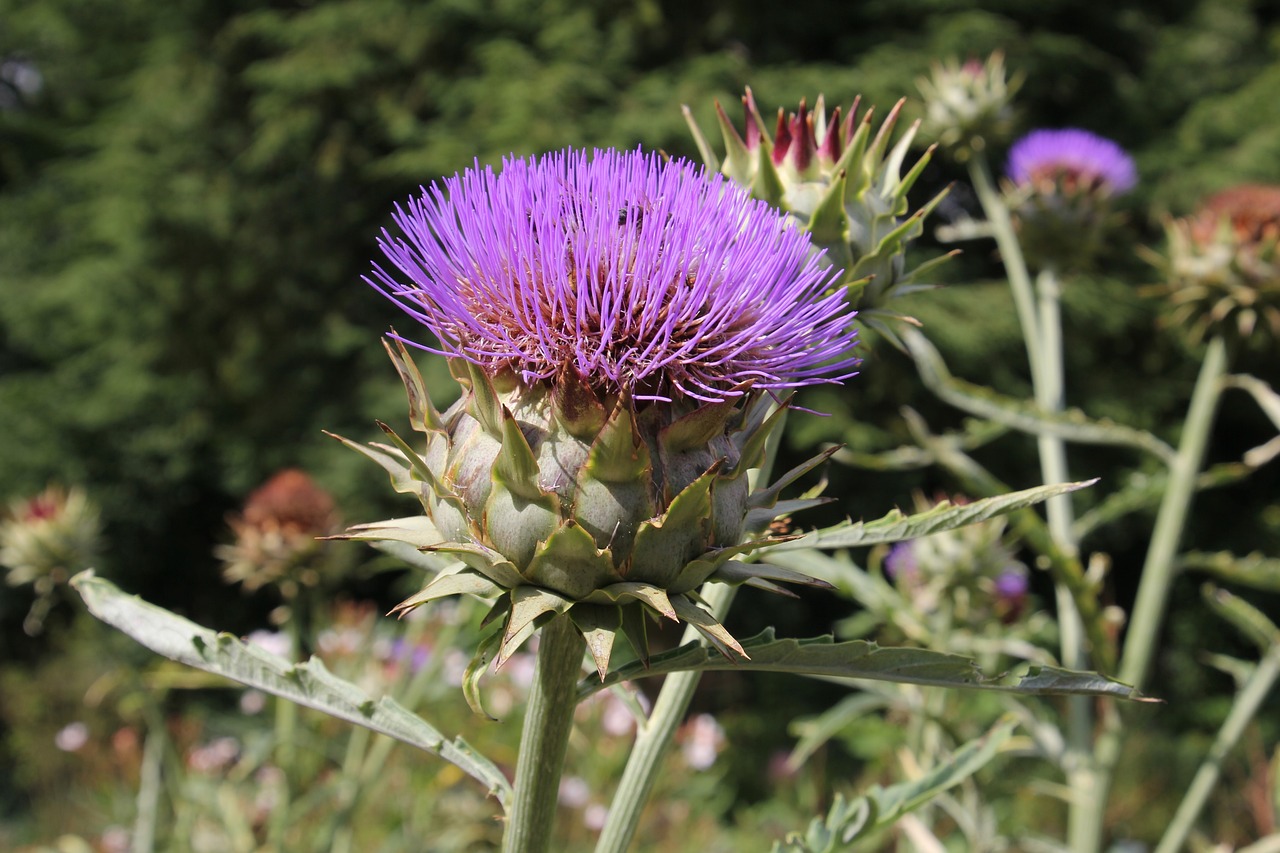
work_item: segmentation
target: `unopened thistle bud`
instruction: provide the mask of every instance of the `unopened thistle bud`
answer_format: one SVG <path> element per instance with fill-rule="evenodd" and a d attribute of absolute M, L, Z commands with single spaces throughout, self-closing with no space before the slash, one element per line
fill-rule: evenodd
<path fill-rule="evenodd" d="M 925 103 L 924 137 L 935 141 L 958 162 L 965 162 L 975 154 L 1005 141 L 1011 132 L 1013 118 L 1012 99 L 1023 82 L 1022 75 L 1008 77 L 1002 53 L 997 52 L 990 55 L 984 63 L 972 58 L 964 63 L 954 60 L 934 64 L 930 76 L 916 81 Z"/>
<path fill-rule="evenodd" d="M 945 190 L 913 212 L 906 197 L 932 156 L 932 147 L 902 175 L 902 169 L 919 124 L 915 123 L 890 147 L 903 102 L 898 102 L 875 131 L 871 107 L 858 117 L 859 99 L 843 115 L 839 106 L 828 116 L 821 94 L 811 111 L 802 99 L 797 111 L 789 114 L 780 108 L 771 135 L 748 87 L 742 99 L 746 133 L 741 135 L 718 102 L 715 108 L 726 154 L 719 159 L 685 106 L 685 116 L 704 162 L 763 200 L 791 215 L 799 227 L 808 232 L 815 246 L 825 250 L 828 264 L 841 267 L 861 322 L 897 342 L 888 320 L 915 322 L 887 308 L 888 302 L 943 258 L 908 271 L 905 255 L 908 244 L 923 232 L 923 220 L 945 196 Z"/>
<path fill-rule="evenodd" d="M 1007 168 L 1006 196 L 1023 251 L 1032 267 L 1059 269 L 1083 266 L 1100 250 L 1107 230 L 1116 224 L 1110 210 L 1110 200 L 1131 190 L 1138 181 L 1133 159 L 1115 142 L 1080 129 L 1036 130 L 1019 139 L 1010 150 Z"/>
<path fill-rule="evenodd" d="M 1162 270 L 1166 281 L 1155 289 L 1166 296 L 1173 308 L 1172 321 L 1186 328 L 1192 341 L 1198 341 L 1212 330 L 1252 342 L 1280 340 L 1280 185 L 1241 185 L 1207 197 L 1193 217 L 1166 221 L 1167 255 L 1148 254 L 1148 258 Z"/>
<path fill-rule="evenodd" d="M 767 533 L 780 487 L 821 460 L 814 460 L 769 488 L 750 491 L 746 471 L 759 465 L 776 395 L 796 387 L 848 378 L 856 365 L 850 309 L 833 271 L 812 254 L 810 240 L 783 217 L 728 182 L 683 163 L 637 152 L 597 151 L 505 160 L 501 172 L 475 167 L 435 185 L 394 216 L 404 236 L 385 235 L 381 245 L 394 269 L 375 268 L 369 282 L 433 332 L 465 394 L 451 409 L 439 413 L 399 339 L 389 350 L 409 393 L 412 425 L 425 439 L 415 448 L 385 427 L 394 445 L 355 446 L 389 470 L 398 489 L 418 495 L 428 516 L 356 526 L 346 538 L 398 540 L 457 561 L 396 609 L 401 613 L 442 596 L 465 593 L 496 599 L 491 618 L 503 620 L 498 658 L 505 661 L 541 623 L 567 615 L 583 635 L 603 677 L 618 630 L 646 657 L 645 614 L 689 621 L 728 655 L 742 648 L 699 603 L 696 588 L 707 579 L 775 588 L 773 581 L 812 582 L 796 572 L 733 560 L 778 540 Z"/>
<path fill-rule="evenodd" d="M 219 547 L 214 553 L 224 562 L 224 578 L 231 583 L 241 582 L 245 589 L 251 591 L 267 585 L 277 585 L 286 599 L 294 598 L 300 587 L 314 587 L 320 583 L 322 565 L 321 554 L 324 544 L 317 539 L 335 533 L 340 527 L 332 498 L 305 473 L 295 469 L 287 469 L 279 472 L 250 494 L 241 513 L 229 519 L 229 524 L 235 535 L 234 542 Z"/>
<path fill-rule="evenodd" d="M 56 588 L 77 572 L 93 567 L 100 554 L 102 543 L 102 527 L 99 512 L 82 488 L 74 487 L 67 489 L 52 485 L 33 498 L 11 502 L 7 516 L 0 517 L 0 568 L 7 569 L 6 582 L 11 586 L 32 585 L 36 596 L 24 624 L 24 629 L 30 636 L 42 631 L 44 618 L 52 605 Z"/>

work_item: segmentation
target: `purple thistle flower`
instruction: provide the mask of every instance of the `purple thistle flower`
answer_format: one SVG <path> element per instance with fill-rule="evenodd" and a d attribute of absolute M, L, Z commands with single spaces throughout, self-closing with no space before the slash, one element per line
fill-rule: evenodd
<path fill-rule="evenodd" d="M 436 334 L 443 354 L 469 360 L 493 375 L 510 369 L 528 386 L 569 370 L 600 391 L 629 393 L 637 400 L 668 400 L 683 396 L 711 402 L 742 395 L 747 388 L 775 390 L 849 378 L 859 360 L 850 353 L 856 336 L 843 289 L 832 288 L 839 275 L 812 252 L 808 235 L 792 227 L 786 218 L 717 175 L 709 177 L 684 161 L 669 161 L 654 153 L 562 151 L 534 159 L 507 158 L 500 173 L 478 165 L 430 187 L 393 216 L 404 238 L 384 234 L 379 246 L 410 283 L 405 285 L 377 264 L 368 282 Z"/>
<path fill-rule="evenodd" d="M 1060 185 L 1068 192 L 1086 192 L 1101 190 L 1112 195 L 1124 194 L 1137 184 L 1137 172 L 1132 158 L 1115 142 L 1084 130 L 1071 128 L 1059 130 L 1036 130 L 1023 137 L 1012 146 L 1006 168 L 1007 176 L 1018 185 Z"/>

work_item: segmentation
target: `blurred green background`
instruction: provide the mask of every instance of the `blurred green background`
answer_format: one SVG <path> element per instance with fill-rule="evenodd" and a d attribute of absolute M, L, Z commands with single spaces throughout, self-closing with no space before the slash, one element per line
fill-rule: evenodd
<path fill-rule="evenodd" d="M 1244 181 L 1280 182 L 1280 2 L 1161 0 L 1109 3 L 928 0 L 781 3 L 341 0 L 296 3 L 129 0 L 0 0 L 0 498 L 32 494 L 51 480 L 84 484 L 103 508 L 110 547 L 101 570 L 129 590 L 225 630 L 248 631 L 269 607 L 221 584 L 212 548 L 229 537 L 225 519 L 250 490 L 283 466 L 303 466 L 333 493 L 349 522 L 405 513 L 379 472 L 320 433 L 322 429 L 371 440 L 374 418 L 403 419 L 402 391 L 377 339 L 393 323 L 412 338 L 425 335 L 362 282 L 393 206 L 427 183 L 473 164 L 569 146 L 640 146 L 696 157 L 678 107 L 688 103 L 704 128 L 711 128 L 715 98 L 738 118 L 737 98 L 748 83 L 765 113 L 824 92 L 828 105 L 916 99 L 915 82 L 935 60 L 1006 52 L 1008 67 L 1027 76 L 1019 98 L 1019 128 L 1080 126 L 1115 139 L 1135 154 L 1143 181 L 1126 201 L 1129 233 L 1099 274 L 1071 282 L 1066 295 L 1068 404 L 1175 438 L 1198 362 L 1136 291 L 1154 275 L 1131 250 L 1160 243 L 1159 215 L 1188 212 L 1203 193 Z M 958 375 L 1015 395 L 1029 392 L 1025 355 L 994 251 L 979 242 L 939 274 L 951 287 L 915 297 L 910 305 Z M 805 404 L 832 415 L 792 419 L 794 446 L 833 439 L 872 451 L 905 441 L 897 411 L 909 403 L 940 429 L 961 420 L 920 388 L 906 359 L 870 339 L 862 375 L 840 389 L 811 392 Z M 1280 482 L 1273 468 L 1199 503 L 1189 546 L 1275 553 L 1280 542 Z M 1169 725 L 1210 726 L 1223 709 L 1198 700 L 1227 686 L 1179 664 L 1199 652 L 1198 623 L 1173 619 L 1161 683 L 1173 700 Z M 947 482 L 928 472 L 906 477 L 835 470 L 832 491 L 852 516 L 875 517 Z M 1127 605 L 1151 521 L 1140 514 L 1087 544 L 1114 556 L 1114 600 Z M 51 645 L 22 635 L 27 596 L 8 590 L 0 600 L 0 658 L 35 671 L 50 659 Z M 1233 459 L 1272 434 L 1264 416 L 1229 396 L 1209 460 Z M 767 606 L 785 632 L 817 635 L 850 606 L 809 596 L 801 606 Z M 986 461 L 1017 488 L 1038 482 L 1033 441 L 1014 438 Z M 1131 453 L 1084 448 L 1071 454 L 1073 474 L 1121 480 L 1136 462 Z M 965 173 L 939 156 L 917 187 L 921 201 Z M 1238 353 L 1234 368 L 1277 381 L 1275 351 Z M 938 223 L 977 207 L 961 182 L 939 212 Z M 0 782 L 0 809 L 23 810 L 22 781 Z M 765 617 L 745 603 L 736 616 L 744 633 L 763 626 Z M 1173 606 L 1197 609 L 1194 583 L 1177 588 Z M 924 257 L 944 250 L 926 238 L 916 250 Z"/>

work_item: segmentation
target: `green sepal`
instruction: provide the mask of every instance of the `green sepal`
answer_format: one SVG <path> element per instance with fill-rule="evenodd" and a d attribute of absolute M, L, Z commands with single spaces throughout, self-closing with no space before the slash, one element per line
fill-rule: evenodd
<path fill-rule="evenodd" d="M 326 431 L 322 432 L 375 462 L 389 474 L 395 492 L 403 494 L 411 494 L 423 498 L 420 481 L 413 479 L 408 461 L 403 454 L 394 448 L 378 443 L 371 443 L 367 446 L 358 443 L 339 435 Z"/>
<path fill-rule="evenodd" d="M 601 431 L 605 424 L 608 414 L 594 391 L 570 369 L 559 374 L 551 393 L 553 415 L 571 436 L 584 440 L 591 439 Z"/>
<path fill-rule="evenodd" d="M 486 542 L 516 566 L 529 565 L 538 550 L 539 543 L 550 537 L 560 523 L 558 511 L 559 499 L 553 494 L 530 501 L 509 490 L 496 476 L 484 509 L 485 517 L 484 535 Z"/>
<path fill-rule="evenodd" d="M 498 720 L 484 708 L 479 688 L 480 680 L 487 670 L 494 651 L 498 647 L 503 635 L 503 631 L 492 631 L 482 639 L 464 673 L 462 683 L 464 697 L 470 707 L 475 714 L 493 721 Z"/>
<path fill-rule="evenodd" d="M 832 446 L 798 465 L 780 477 L 771 485 L 764 489 L 757 490 L 748 497 L 747 506 L 752 509 L 766 508 L 774 506 L 781 491 L 805 474 L 827 461 L 830 457 L 840 450 L 843 446 Z"/>
<path fill-rule="evenodd" d="M 800 537 L 790 536 L 788 537 L 771 537 L 746 542 L 730 547 L 712 549 L 703 553 L 685 565 L 674 580 L 668 584 L 668 590 L 672 595 L 689 592 L 699 587 L 716 573 L 720 567 L 733 557 Z"/>
<path fill-rule="evenodd" d="M 647 666 L 650 656 L 647 634 L 647 622 L 645 616 L 645 608 L 637 603 L 621 607 L 621 628 L 624 634 L 640 662 Z M 671 617 L 675 619 L 674 609 Z"/>
<path fill-rule="evenodd" d="M 529 582 L 556 592 L 574 601 L 584 600 L 596 589 L 623 580 L 613 566 L 611 553 L 597 549 L 593 536 L 580 525 L 570 519 L 557 528 L 537 549 L 525 572 Z"/>
<path fill-rule="evenodd" d="M 852 260 L 848 242 L 848 215 L 844 206 L 847 179 L 847 173 L 841 172 L 828 188 L 812 214 L 805 228 L 810 234 L 814 243 L 829 250 L 827 257 L 833 266 L 847 267 Z M 838 258 L 833 252 L 838 253 Z"/>
<path fill-rule="evenodd" d="M 758 533 L 767 529 L 773 521 L 819 506 L 825 505 L 835 502 L 836 498 L 826 497 L 817 497 L 786 500 L 778 502 L 772 506 L 752 509 L 747 512 L 744 523 L 744 531 L 751 533 Z"/>
<path fill-rule="evenodd" d="M 389 614 L 402 617 L 423 604 L 444 597 L 467 594 L 483 597 L 489 597 L 502 593 L 501 589 L 488 578 L 476 573 L 468 568 L 461 571 L 441 572 L 421 590 L 393 607 Z"/>
<path fill-rule="evenodd" d="M 433 547 L 444 542 L 444 538 L 429 517 L 423 515 L 415 516 L 354 525 L 349 527 L 343 533 L 320 538 L 327 540 L 378 541 L 390 541 L 403 542 L 421 550 Z"/>
<path fill-rule="evenodd" d="M 477 365 L 468 361 L 466 365 L 471 393 L 466 400 L 466 410 L 481 426 L 484 431 L 495 439 L 502 441 L 504 436 L 503 430 L 504 416 L 508 416 L 489 376 Z"/>
<path fill-rule="evenodd" d="M 650 584 L 629 581 L 614 584 L 595 590 L 583 600 L 595 604 L 620 604 L 633 601 L 641 604 L 664 617 L 676 621 L 677 617 L 665 589 Z"/>
<path fill-rule="evenodd" d="M 445 432 L 443 419 L 434 406 L 425 387 L 425 383 L 417 366 L 400 340 L 396 338 L 394 349 L 389 339 L 383 338 L 383 344 L 404 385 L 409 402 L 411 427 L 418 432 Z"/>
<path fill-rule="evenodd" d="M 678 454 L 705 447 L 714 439 L 725 434 L 729 420 L 737 413 L 737 402 L 734 397 L 722 402 L 705 404 L 662 428 L 658 433 L 658 444 L 662 454 Z"/>
<path fill-rule="evenodd" d="M 624 397 L 619 399 L 591 446 L 587 461 L 579 478 L 586 476 L 606 482 L 633 482 L 649 474 L 651 470 L 651 461 L 648 447 L 639 437 L 629 399 Z"/>
<path fill-rule="evenodd" d="M 716 101 L 715 105 L 717 121 L 725 147 L 725 156 L 720 170 L 731 180 L 740 185 L 746 186 L 751 177 L 753 159 L 752 154 L 720 103 Z"/>
<path fill-rule="evenodd" d="M 515 494 L 529 501 L 541 502 L 547 497 L 539 486 L 539 466 L 530 446 L 515 418 L 505 411 L 501 427 L 501 440 L 502 448 L 493 465 L 493 480 L 495 485 L 502 484 Z"/>
<path fill-rule="evenodd" d="M 690 557 L 707 539 L 712 513 L 711 488 L 718 476 L 724 460 L 719 460 L 674 497 L 664 514 L 660 518 L 644 521 L 639 525 L 632 552 L 632 563 L 627 573 L 636 579 L 668 589 L 681 572 Z"/>
<path fill-rule="evenodd" d="M 620 608 L 616 606 L 607 606 L 578 603 L 568 610 L 568 614 L 576 627 L 582 635 L 602 681 L 607 675 L 616 633 L 621 627 L 622 619 Z"/>
<path fill-rule="evenodd" d="M 751 188 L 751 193 L 753 197 L 764 200 L 771 206 L 780 208 L 786 190 L 772 160 L 771 153 L 763 143 L 756 151 L 757 169 Z M 767 135 L 762 132 L 762 140 Z"/>
<path fill-rule="evenodd" d="M 779 424 L 794 395 L 790 394 L 780 400 L 776 409 L 760 420 L 750 419 L 743 429 L 733 435 L 733 441 L 739 451 L 739 462 L 724 474 L 726 479 L 734 479 L 751 469 L 759 466 L 762 460 L 770 432 Z"/>
<path fill-rule="evenodd" d="M 732 650 L 740 658 L 749 659 L 739 642 L 709 613 L 685 596 L 674 596 L 671 601 L 679 617 L 694 627 L 719 651 L 728 659 L 733 660 Z"/>
<path fill-rule="evenodd" d="M 536 620 L 549 614 L 563 614 L 572 606 L 572 602 L 548 590 L 529 585 L 514 588 L 511 593 L 511 610 L 505 626 L 497 666 L 502 666 L 533 632 L 537 626 Z"/>
<path fill-rule="evenodd" d="M 691 109 L 686 105 L 682 105 L 681 110 L 699 153 L 708 173 L 720 172 L 720 162 L 711 146 L 694 119 Z"/>
<path fill-rule="evenodd" d="M 882 191 L 892 188 L 891 192 L 885 193 L 884 198 L 892 198 L 895 203 L 892 208 L 893 216 L 901 216 L 908 208 L 906 194 L 907 188 L 902 184 L 901 171 L 903 162 L 920 125 L 919 119 L 911 125 L 894 146 L 884 161 L 881 171 L 885 175 L 886 185 Z"/>
<path fill-rule="evenodd" d="M 447 542 L 428 548 L 429 552 L 453 554 L 470 568 L 487 577 L 500 587 L 508 589 L 523 585 L 526 581 L 515 566 L 499 552 L 478 543 L 457 543 Z"/>
<path fill-rule="evenodd" d="M 847 177 L 844 200 L 859 197 L 870 182 L 870 176 L 866 175 L 865 156 L 870 138 L 870 130 L 875 110 L 869 108 L 864 115 L 841 157 L 832 169 L 836 173 L 843 172 Z"/>
<path fill-rule="evenodd" d="M 412 476 L 418 480 L 427 484 L 438 499 L 447 503 L 465 518 L 468 517 L 465 505 L 459 496 L 440 479 L 433 474 L 423 459 L 386 424 L 381 421 L 375 421 L 409 462 Z"/>
<path fill-rule="evenodd" d="M 727 561 L 708 579 L 731 584 L 748 583 L 753 577 L 769 581 L 800 584 L 825 589 L 834 589 L 833 585 L 825 581 L 794 570 L 766 563 L 745 563 L 737 561 Z"/>

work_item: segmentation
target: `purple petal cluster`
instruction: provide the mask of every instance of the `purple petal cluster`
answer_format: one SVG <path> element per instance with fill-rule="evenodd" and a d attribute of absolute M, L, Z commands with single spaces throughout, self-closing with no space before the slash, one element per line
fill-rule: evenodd
<path fill-rule="evenodd" d="M 379 265 L 366 280 L 434 333 L 444 354 L 464 358 L 494 374 L 510 369 L 526 384 L 548 381 L 569 370 L 604 393 L 631 393 L 636 399 L 667 400 L 683 397 L 714 401 L 741 395 L 748 388 L 772 390 L 847 379 L 856 367 L 851 311 L 836 276 L 812 249 L 809 238 L 764 202 L 753 200 L 723 177 L 651 153 L 598 150 L 594 152 L 564 151 L 530 159 L 507 158 L 500 172 L 477 166 L 427 188 L 393 216 L 404 237 L 384 233 L 380 246 L 407 283 Z"/>
<path fill-rule="evenodd" d="M 1006 173 L 1013 182 L 1020 185 L 1062 181 L 1072 190 L 1102 189 L 1113 195 L 1121 194 L 1133 188 L 1138 181 L 1133 159 L 1115 142 L 1081 129 L 1036 130 L 1019 139 L 1010 150 Z"/>

